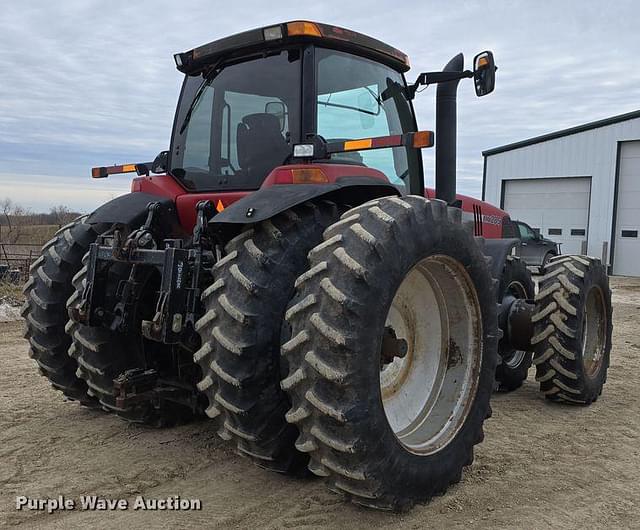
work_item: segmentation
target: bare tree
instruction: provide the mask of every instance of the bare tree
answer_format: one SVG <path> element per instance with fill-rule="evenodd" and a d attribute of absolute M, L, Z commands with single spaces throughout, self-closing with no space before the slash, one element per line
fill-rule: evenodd
<path fill-rule="evenodd" d="M 10 232 L 12 228 L 11 219 L 12 211 L 14 206 L 12 200 L 7 197 L 0 201 L 0 210 L 5 217 L 7 221 L 9 228 Z"/>
<path fill-rule="evenodd" d="M 10 198 L 5 198 L 0 203 L 0 210 L 6 219 L 8 226 L 8 228 L 2 236 L 3 241 L 6 243 L 17 243 L 21 238 L 24 232 L 24 226 L 29 223 L 31 217 L 31 213 L 23 207 L 15 203 Z"/>
<path fill-rule="evenodd" d="M 70 212 L 69 208 L 63 205 L 59 205 L 51 208 L 50 211 L 50 215 L 54 218 L 54 222 L 60 226 L 67 223 L 71 220 L 74 215 Z"/>

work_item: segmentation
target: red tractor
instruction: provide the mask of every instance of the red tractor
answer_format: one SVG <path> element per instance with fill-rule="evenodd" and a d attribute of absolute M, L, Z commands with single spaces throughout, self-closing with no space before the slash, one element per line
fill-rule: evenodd
<path fill-rule="evenodd" d="M 459 80 L 472 78 L 478 97 L 493 91 L 496 68 L 491 51 L 475 56 L 473 70 L 464 70 L 463 55 L 455 56 L 442 71 L 420 74 L 414 84 L 407 84 L 408 56 L 386 44 L 349 30 L 311 22 L 295 21 L 248 31 L 175 55 L 176 67 L 185 74 L 169 148 L 150 163 L 94 168 L 93 177 L 137 171 L 131 191 L 61 229 L 44 247 L 25 288 L 24 314 L 31 355 L 54 387 L 81 404 L 110 410 L 130 421 L 167 426 L 206 414 L 217 426 L 219 435 L 262 467 L 295 475 L 309 471 L 324 478 L 330 488 L 360 504 L 394 511 L 428 499 L 460 480 L 463 467 L 472 464 L 474 445 L 483 440 L 483 421 L 491 415 L 490 396 L 497 386 L 509 391 L 523 383 L 532 357 L 541 390 L 548 400 L 587 405 L 598 398 L 607 374 L 612 333 L 610 292 L 605 268 L 596 258 L 562 255 L 545 265 L 535 300 L 530 273 L 511 253 L 516 240 L 501 238 L 504 213 L 476 200 L 456 196 L 456 93 Z M 412 103 L 419 86 L 437 84 L 436 133 L 418 131 Z M 436 144 L 435 191 L 425 190 L 421 150 Z"/>

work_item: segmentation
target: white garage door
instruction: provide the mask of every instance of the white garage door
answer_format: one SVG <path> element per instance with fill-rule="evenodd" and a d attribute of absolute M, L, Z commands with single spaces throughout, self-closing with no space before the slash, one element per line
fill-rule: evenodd
<path fill-rule="evenodd" d="M 614 274 L 630 276 L 640 276 L 640 141 L 624 142 L 621 147 L 619 166 L 616 226 L 613 268 Z"/>
<path fill-rule="evenodd" d="M 587 242 L 591 177 L 568 177 L 566 178 L 548 178 L 513 180 L 505 181 L 504 196 L 504 208 L 514 220 L 520 220 L 539 230 L 544 237 L 562 244 L 561 249 L 564 254 L 580 254 L 583 250 L 583 242 Z"/>

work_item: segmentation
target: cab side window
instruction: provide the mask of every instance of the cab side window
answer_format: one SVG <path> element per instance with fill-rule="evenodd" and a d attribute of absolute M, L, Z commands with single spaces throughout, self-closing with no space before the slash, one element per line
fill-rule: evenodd
<path fill-rule="evenodd" d="M 198 104 L 194 109 L 186 133 L 186 139 L 183 157 L 183 166 L 205 171 L 209 171 L 209 163 L 211 143 L 211 120 L 213 105 L 214 90 L 211 86 L 207 86 L 199 100 Z"/>

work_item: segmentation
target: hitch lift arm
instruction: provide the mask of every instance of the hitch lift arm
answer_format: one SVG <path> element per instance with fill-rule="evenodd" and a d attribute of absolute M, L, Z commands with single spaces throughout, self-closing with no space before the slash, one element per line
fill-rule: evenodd
<path fill-rule="evenodd" d="M 202 274 L 214 264 L 219 254 L 219 250 L 211 251 L 215 245 L 206 237 L 206 230 L 209 219 L 217 213 L 211 201 L 201 201 L 197 206 L 197 221 L 193 234 L 193 246 L 184 249 L 182 239 L 166 239 L 162 242 L 163 248 L 158 249 L 154 234 L 156 226 L 161 224 L 163 211 L 161 203 L 149 203 L 148 216 L 144 226 L 130 234 L 123 243 L 119 229 L 109 236 L 102 236 L 90 246 L 86 283 L 81 301 L 74 307 L 70 307 L 70 315 L 74 320 L 90 326 L 103 326 L 124 331 L 131 322 L 127 317 L 129 310 L 139 299 L 142 289 L 142 280 L 146 267 L 154 267 L 163 275 L 155 314 L 152 320 L 142 322 L 142 333 L 148 339 L 169 344 L 180 344 L 192 350 L 196 341 L 194 326 L 199 313 Z M 117 262 L 133 265 L 128 281 L 121 282 L 117 294 L 118 301 L 113 311 L 108 311 L 104 306 L 104 295 L 94 286 L 110 265 Z"/>

